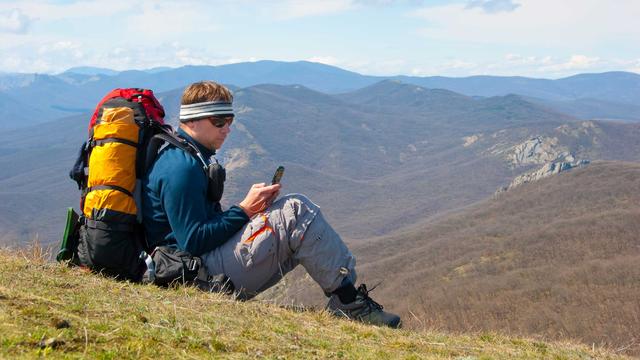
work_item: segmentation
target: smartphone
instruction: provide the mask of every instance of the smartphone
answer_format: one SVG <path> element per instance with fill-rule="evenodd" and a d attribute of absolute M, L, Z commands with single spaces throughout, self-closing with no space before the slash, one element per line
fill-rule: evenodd
<path fill-rule="evenodd" d="M 284 173 L 284 168 L 283 166 L 279 166 L 276 170 L 275 172 L 271 183 L 272 185 L 280 183 L 282 177 Z"/>

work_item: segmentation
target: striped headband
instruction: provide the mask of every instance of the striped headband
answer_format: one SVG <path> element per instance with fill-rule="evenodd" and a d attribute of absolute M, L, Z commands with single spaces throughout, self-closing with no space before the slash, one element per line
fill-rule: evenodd
<path fill-rule="evenodd" d="M 211 116 L 234 116 L 234 114 L 231 102 L 221 101 L 212 101 L 208 102 L 204 102 L 185 105 L 181 105 L 179 118 L 181 122 L 185 122 Z"/>

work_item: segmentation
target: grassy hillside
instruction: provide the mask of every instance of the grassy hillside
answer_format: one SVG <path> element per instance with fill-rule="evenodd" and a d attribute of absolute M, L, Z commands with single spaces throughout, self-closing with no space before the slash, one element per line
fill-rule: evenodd
<path fill-rule="evenodd" d="M 192 288 L 166 289 L 120 282 L 46 261 L 42 254 L 16 254 L 0 249 L 0 358 L 31 358 L 43 355 L 55 358 L 99 358 L 103 359 L 144 358 L 190 358 L 213 357 L 238 358 L 353 358 L 409 358 L 483 358 L 545 358 L 562 359 L 621 358 L 604 350 L 563 343 L 546 343 L 529 339 L 506 337 L 492 333 L 457 336 L 436 332 L 418 332 L 378 328 L 332 318 L 325 313 L 312 311 L 298 312 L 262 302 L 239 303 L 219 295 L 202 293 Z"/>
<path fill-rule="evenodd" d="M 640 163 L 596 162 L 591 165 L 517 188 L 502 195 L 436 221 L 415 226 L 390 236 L 360 244 L 355 249 L 363 264 L 361 271 L 370 282 L 384 279 L 385 283 L 378 296 L 406 316 L 415 315 L 410 325 L 418 328 L 425 326 L 457 331 L 478 330 L 497 330 L 517 334 L 537 334 L 552 338 L 568 338 L 627 350 L 636 355 L 640 354 L 640 346 L 637 336 L 640 332 L 640 193 Z"/>
<path fill-rule="evenodd" d="M 640 356 L 640 266 L 640 164 L 627 162 L 600 162 L 525 185 L 467 208 L 416 224 L 389 235 L 352 242 L 352 248 L 358 260 L 359 280 L 371 285 L 382 282 L 374 294 L 375 299 L 404 317 L 406 327 L 414 329 L 440 329 L 459 332 L 476 331 L 498 331 L 521 336 L 541 336 L 547 339 L 568 339 L 622 350 L 631 355 Z M 300 270 L 285 279 L 288 297 L 306 305 L 319 305 L 316 300 L 319 290 Z"/>

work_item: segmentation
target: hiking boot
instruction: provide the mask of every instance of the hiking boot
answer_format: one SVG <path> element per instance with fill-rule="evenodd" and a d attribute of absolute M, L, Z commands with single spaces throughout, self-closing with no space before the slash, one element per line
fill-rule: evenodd
<path fill-rule="evenodd" d="M 338 317 L 343 317 L 369 324 L 380 326 L 388 326 L 392 328 L 399 328 L 401 325 L 401 320 L 399 316 L 388 312 L 383 311 L 383 306 L 379 304 L 372 299 L 368 295 L 371 290 L 367 290 L 366 285 L 362 283 L 357 290 L 357 295 L 355 301 L 346 304 L 342 303 L 339 297 L 335 294 L 331 296 L 326 307 L 327 311 Z"/>

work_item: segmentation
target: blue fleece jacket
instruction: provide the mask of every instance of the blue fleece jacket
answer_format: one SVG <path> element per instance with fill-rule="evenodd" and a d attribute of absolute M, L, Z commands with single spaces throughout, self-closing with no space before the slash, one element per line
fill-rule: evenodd
<path fill-rule="evenodd" d="M 143 180 L 142 199 L 142 207 L 143 221 L 149 246 L 169 245 L 176 244 L 179 249 L 188 251 L 195 257 L 215 249 L 227 241 L 250 220 L 241 208 L 233 206 L 226 211 L 221 211 L 220 205 L 207 200 L 208 179 L 199 161 L 184 151 L 173 146 L 168 146 L 159 153 L 156 161 Z M 193 139 L 179 128 L 178 133 L 184 138 L 199 148 L 206 160 L 215 154 Z"/>

